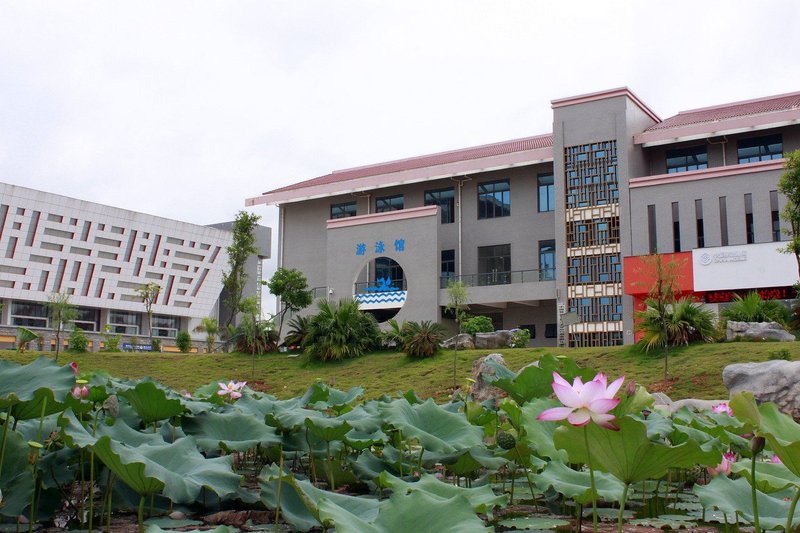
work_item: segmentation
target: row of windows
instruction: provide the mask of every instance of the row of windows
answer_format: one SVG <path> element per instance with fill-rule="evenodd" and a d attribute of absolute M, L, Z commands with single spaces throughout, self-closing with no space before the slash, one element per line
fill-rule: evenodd
<path fill-rule="evenodd" d="M 737 144 L 737 158 L 739 164 L 778 159 L 783 158 L 782 134 L 771 135 L 739 140 Z M 667 173 L 675 173 L 708 168 L 708 156 L 707 145 L 702 145 L 670 150 L 666 151 L 666 165 Z"/>
<path fill-rule="evenodd" d="M 10 325 L 16 326 L 47 329 L 51 327 L 50 314 L 46 305 L 42 303 L 13 301 L 11 306 Z M 111 333 L 126 335 L 136 335 L 140 334 L 143 316 L 139 313 L 120 311 L 109 311 L 108 324 Z M 100 309 L 77 307 L 75 320 L 70 321 L 71 327 L 76 327 L 89 332 L 100 332 Z M 175 338 L 180 328 L 180 317 L 154 315 L 152 324 L 153 336 L 158 337 Z"/>
<path fill-rule="evenodd" d="M 695 219 L 696 247 L 703 249 L 706 245 L 706 223 L 702 199 L 696 199 L 694 203 Z M 751 192 L 744 195 L 745 243 L 750 244 L 755 243 L 755 224 L 753 212 L 753 201 Z M 770 191 L 770 228 L 772 241 L 777 242 L 781 240 L 780 216 L 777 191 Z M 674 252 L 680 252 L 684 247 L 681 238 L 680 206 L 678 202 L 672 202 L 671 210 L 672 248 Z M 656 204 L 647 205 L 648 243 L 649 253 L 658 253 L 657 218 Z M 720 246 L 727 246 L 729 242 L 727 207 L 727 196 L 720 196 L 718 200 L 720 236 Z"/>
<path fill-rule="evenodd" d="M 478 219 L 486 219 L 510 216 L 511 212 L 510 184 L 509 179 L 478 183 L 477 191 Z M 453 187 L 424 191 L 424 205 L 429 206 L 434 205 L 439 206 L 441 223 L 446 224 L 455 222 L 455 191 Z M 537 177 L 538 197 L 538 212 L 544 212 L 555 211 L 555 194 L 554 177 L 552 173 L 541 174 Z M 375 198 L 375 212 L 379 213 L 404 209 L 404 198 L 402 194 L 388 196 L 379 197 Z M 357 215 L 357 205 L 355 201 L 334 204 L 330 205 L 330 219 L 336 219 L 345 218 Z"/>
<path fill-rule="evenodd" d="M 494 285 L 507 284 L 517 281 L 513 275 L 511 268 L 511 244 L 501 244 L 478 247 L 478 264 L 477 285 Z M 538 242 L 539 258 L 538 276 L 529 279 L 543 281 L 555 279 L 556 246 L 554 240 L 544 240 Z M 446 286 L 448 280 L 455 278 L 456 274 L 455 249 L 441 250 L 441 264 L 440 271 L 442 286 Z M 526 281 L 525 276 L 520 276 L 520 281 Z"/>

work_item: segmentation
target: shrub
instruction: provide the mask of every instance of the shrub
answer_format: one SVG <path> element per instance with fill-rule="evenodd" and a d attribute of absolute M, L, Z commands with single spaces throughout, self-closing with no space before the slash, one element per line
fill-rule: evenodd
<path fill-rule="evenodd" d="M 403 348 L 404 339 L 403 336 L 404 330 L 407 324 L 406 322 L 400 323 L 393 319 L 388 320 L 389 329 L 381 332 L 381 345 L 386 348 L 390 348 L 400 352 Z"/>
<path fill-rule="evenodd" d="M 783 349 L 768 352 L 768 360 L 782 360 L 791 361 L 792 359 L 791 355 L 788 349 Z"/>
<path fill-rule="evenodd" d="M 777 322 L 783 325 L 787 323 L 790 313 L 788 309 L 780 302 L 776 300 L 764 300 L 757 292 L 753 291 L 742 297 L 735 295 L 732 303 L 721 311 L 721 316 L 727 320 L 731 321 L 748 322 Z"/>
<path fill-rule="evenodd" d="M 296 316 L 288 322 L 289 329 L 283 343 L 285 346 L 290 348 L 302 346 L 304 340 L 307 334 L 310 321 L 310 316 Z"/>
<path fill-rule="evenodd" d="M 121 338 L 120 335 L 114 334 L 111 331 L 111 327 L 107 324 L 102 335 L 104 338 L 104 349 L 101 351 L 110 352 L 115 352 L 119 351 L 119 346 Z"/>
<path fill-rule="evenodd" d="M 689 297 L 680 298 L 674 305 L 667 305 L 666 318 L 667 346 L 686 345 L 694 341 L 712 342 L 716 333 L 715 316 L 712 311 L 695 302 Z M 647 309 L 636 313 L 637 322 L 636 329 L 644 334 L 639 343 L 640 347 L 646 352 L 657 347 L 663 347 L 665 343 L 663 325 L 657 308 L 658 302 L 652 298 L 646 301 Z"/>
<path fill-rule="evenodd" d="M 462 328 L 462 332 L 472 335 L 485 332 L 492 332 L 495 330 L 491 318 L 484 316 L 473 316 L 465 321 Z"/>
<path fill-rule="evenodd" d="M 335 361 L 362 356 L 367 351 L 378 345 L 380 338 L 380 333 L 376 320 L 372 315 L 361 312 L 358 308 L 358 303 L 351 299 L 343 299 L 336 303 L 323 300 L 318 301 L 319 312 L 310 319 L 308 331 L 303 343 L 303 350 L 309 357 L 322 361 Z"/>
<path fill-rule="evenodd" d="M 245 315 L 242 320 L 241 324 L 237 327 L 235 335 L 235 346 L 237 351 L 256 355 L 276 351 L 278 346 L 278 334 L 275 330 L 271 321 L 258 320 L 251 315 Z"/>
<path fill-rule="evenodd" d="M 82 329 L 75 327 L 72 331 L 69 338 L 69 351 L 75 353 L 83 353 L 87 352 L 89 339 L 84 333 Z"/>
<path fill-rule="evenodd" d="M 530 331 L 526 329 L 521 329 L 517 328 L 517 329 L 512 330 L 511 345 L 512 348 L 522 348 L 526 347 L 531 337 Z"/>
<path fill-rule="evenodd" d="M 178 348 L 182 353 L 187 353 L 191 350 L 192 344 L 191 336 L 188 332 L 182 330 L 177 333 L 175 341 Z M 153 348 L 155 349 L 155 345 Z"/>
<path fill-rule="evenodd" d="M 151 348 L 153 352 L 161 352 L 161 343 L 160 339 L 154 338 L 151 341 Z"/>
<path fill-rule="evenodd" d="M 404 322 L 402 329 L 402 343 L 403 349 L 407 356 L 414 358 L 425 358 L 432 357 L 439 351 L 441 343 L 444 337 L 445 329 L 440 323 L 428 321 L 416 322 Z"/>

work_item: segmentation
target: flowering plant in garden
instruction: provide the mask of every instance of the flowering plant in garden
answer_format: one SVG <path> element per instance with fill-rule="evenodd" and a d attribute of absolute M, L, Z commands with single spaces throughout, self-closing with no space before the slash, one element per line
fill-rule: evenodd
<path fill-rule="evenodd" d="M 242 396 L 241 390 L 245 387 L 246 383 L 245 381 L 235 382 L 231 380 L 226 384 L 222 382 L 218 383 L 220 388 L 217 392 L 218 395 L 224 397 L 228 397 L 231 401 L 235 401 Z"/>

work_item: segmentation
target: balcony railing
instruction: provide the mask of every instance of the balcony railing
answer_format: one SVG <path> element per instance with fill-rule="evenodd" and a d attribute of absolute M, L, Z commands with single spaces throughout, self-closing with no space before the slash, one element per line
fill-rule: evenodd
<path fill-rule="evenodd" d="M 400 280 L 393 280 L 389 283 L 373 282 L 359 282 L 354 284 L 354 294 L 359 294 L 377 292 L 406 291 L 407 289 L 407 283 L 405 279 Z"/>
<path fill-rule="evenodd" d="M 483 273 L 457 276 L 453 275 L 451 276 L 445 275 L 440 277 L 440 288 L 447 288 L 449 283 L 460 281 L 468 286 L 486 286 L 550 281 L 555 279 L 555 268 L 537 270 L 527 270 Z"/>

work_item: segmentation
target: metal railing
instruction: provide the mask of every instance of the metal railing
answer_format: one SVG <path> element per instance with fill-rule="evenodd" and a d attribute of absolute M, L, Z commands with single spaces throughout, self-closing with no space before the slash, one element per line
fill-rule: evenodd
<path fill-rule="evenodd" d="M 440 276 L 440 288 L 447 288 L 449 283 L 460 281 L 468 286 L 487 286 L 550 281 L 555 279 L 555 268 L 544 269 L 497 272 L 461 275 L 462 276 L 448 275 Z"/>
<path fill-rule="evenodd" d="M 385 292 L 385 289 L 379 290 L 374 289 L 380 285 L 376 282 L 359 282 L 354 284 L 354 294 L 358 294 L 380 292 Z M 403 291 L 407 290 L 407 281 L 404 279 L 400 280 L 392 280 L 390 285 L 393 289 L 391 290 Z"/>

